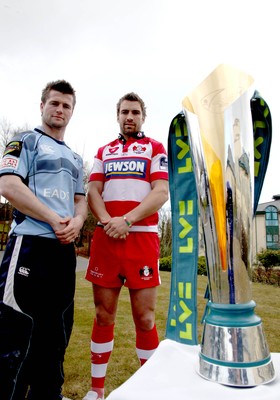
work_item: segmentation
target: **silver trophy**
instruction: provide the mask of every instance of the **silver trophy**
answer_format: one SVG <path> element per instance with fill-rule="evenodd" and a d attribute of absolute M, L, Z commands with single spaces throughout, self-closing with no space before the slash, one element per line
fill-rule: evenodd
<path fill-rule="evenodd" d="M 256 304 L 252 299 L 251 286 L 251 251 L 253 208 L 254 174 L 254 156 L 252 119 L 250 107 L 250 100 L 254 92 L 252 77 L 226 65 L 220 65 L 182 102 L 187 124 L 196 180 L 201 222 L 204 238 L 208 278 L 209 300 L 205 317 L 199 362 L 199 374 L 206 379 L 230 386 L 249 387 L 270 382 L 276 376 L 264 334 L 261 319 L 254 312 Z"/>

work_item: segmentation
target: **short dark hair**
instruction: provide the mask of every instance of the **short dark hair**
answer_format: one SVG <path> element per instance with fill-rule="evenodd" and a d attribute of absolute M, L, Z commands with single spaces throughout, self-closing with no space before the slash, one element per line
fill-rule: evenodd
<path fill-rule="evenodd" d="M 41 99 L 42 103 L 46 103 L 46 101 L 51 90 L 55 90 L 61 93 L 65 94 L 69 94 L 73 96 L 73 107 L 75 107 L 76 101 L 76 96 L 75 91 L 69 82 L 68 82 L 64 80 L 58 80 L 47 83 L 46 87 L 42 90 L 42 92 Z"/>
<path fill-rule="evenodd" d="M 144 102 L 140 97 L 140 96 L 133 92 L 130 92 L 121 97 L 117 104 L 117 115 L 119 115 L 121 103 L 126 100 L 129 101 L 136 101 L 140 103 L 141 108 L 144 119 L 146 118 L 146 107 Z"/>

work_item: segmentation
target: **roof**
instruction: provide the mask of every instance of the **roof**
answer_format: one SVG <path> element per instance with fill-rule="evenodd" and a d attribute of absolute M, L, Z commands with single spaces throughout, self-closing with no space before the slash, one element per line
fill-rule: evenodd
<path fill-rule="evenodd" d="M 269 206 L 273 206 L 277 208 L 279 212 L 280 210 L 280 198 L 279 200 L 277 195 L 277 200 L 273 200 L 269 202 L 263 203 L 258 205 L 256 213 L 260 212 L 264 212 L 267 207 Z"/>

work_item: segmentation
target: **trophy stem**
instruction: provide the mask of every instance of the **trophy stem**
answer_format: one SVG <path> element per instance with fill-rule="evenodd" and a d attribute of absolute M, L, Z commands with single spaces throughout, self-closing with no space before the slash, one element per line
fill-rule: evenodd
<path fill-rule="evenodd" d="M 270 382 L 274 379 L 275 373 L 273 365 L 263 332 L 261 319 L 256 315 L 254 311 L 256 304 L 253 300 L 247 303 L 237 304 L 221 304 L 208 302 L 204 325 L 200 356 L 199 373 L 202 377 L 208 380 L 231 386 L 246 387 L 251 387 Z"/>

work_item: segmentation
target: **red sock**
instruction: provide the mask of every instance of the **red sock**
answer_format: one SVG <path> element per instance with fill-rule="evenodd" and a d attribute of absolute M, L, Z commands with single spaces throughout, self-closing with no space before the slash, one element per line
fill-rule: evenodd
<path fill-rule="evenodd" d="M 158 346 L 159 342 L 158 335 L 156 327 L 156 325 L 154 325 L 154 326 L 150 331 L 146 331 L 136 328 L 136 349 L 137 355 L 140 361 L 141 366 L 149 359 L 154 352 Z"/>
<path fill-rule="evenodd" d="M 99 326 L 94 318 L 91 340 L 91 370 L 92 388 L 100 388 L 104 389 L 104 385 L 107 367 L 110 356 L 113 349 L 114 339 L 114 324 L 107 326 Z"/>

